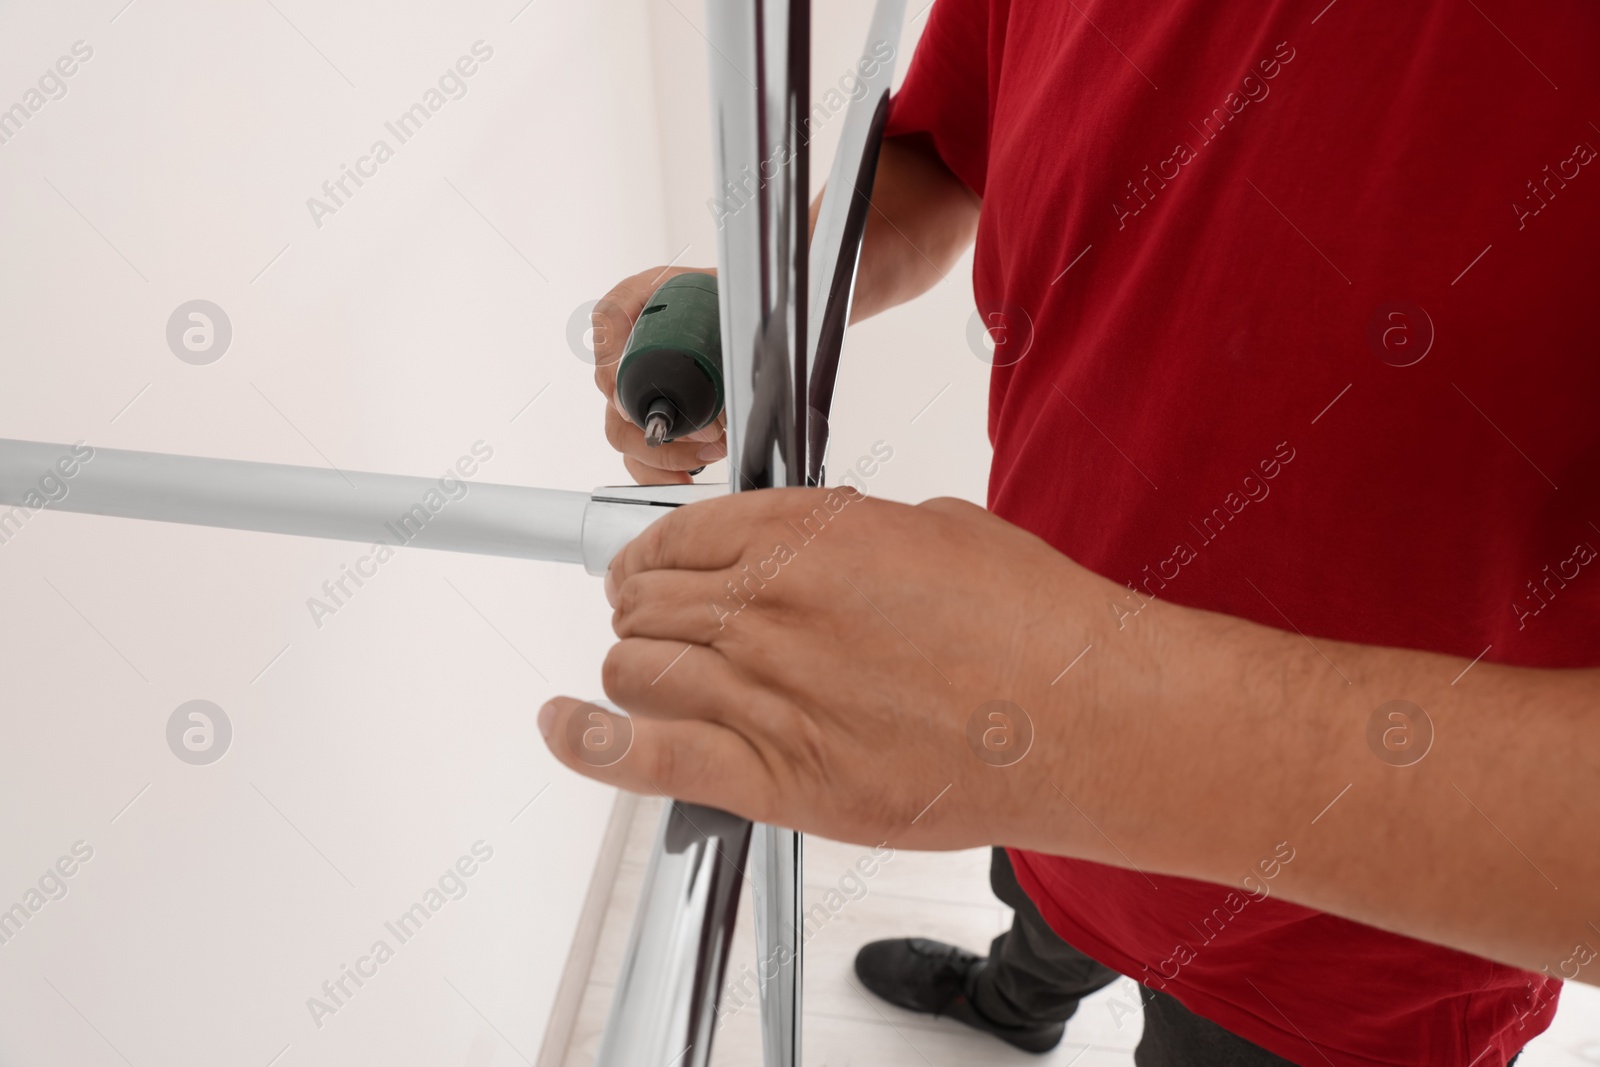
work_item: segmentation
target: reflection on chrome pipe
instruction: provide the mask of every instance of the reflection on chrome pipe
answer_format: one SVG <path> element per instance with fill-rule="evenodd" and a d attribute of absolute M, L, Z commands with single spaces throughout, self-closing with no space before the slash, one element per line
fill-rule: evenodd
<path fill-rule="evenodd" d="M 640 904 L 595 1067 L 705 1067 L 709 1062 L 718 1000 L 726 972 L 742 874 L 750 841 L 751 823 L 718 810 L 676 801 L 667 807 L 641 894 Z"/>
<path fill-rule="evenodd" d="M 718 221 L 719 293 L 725 373 L 730 479 L 735 490 L 803 484 L 807 238 L 808 214 L 808 150 L 801 132 L 809 104 L 809 0 L 707 0 L 707 32 L 711 77 L 714 196 L 725 205 Z"/>
<path fill-rule="evenodd" d="M 849 317 L 861 243 L 866 227 L 903 22 L 905 0 L 878 0 L 857 72 L 873 71 L 861 78 L 863 93 L 851 99 L 811 241 L 809 257 L 808 396 L 806 462 L 807 484 L 823 485 L 829 418 L 843 340 Z"/>

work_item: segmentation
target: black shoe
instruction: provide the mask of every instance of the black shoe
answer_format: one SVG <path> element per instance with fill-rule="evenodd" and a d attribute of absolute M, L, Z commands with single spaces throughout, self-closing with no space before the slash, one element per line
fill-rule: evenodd
<path fill-rule="evenodd" d="M 862 947 L 855 960 L 855 973 L 867 989 L 890 1003 L 911 1011 L 949 1018 L 996 1037 L 1017 1048 L 1032 1053 L 1045 1053 L 1055 1048 L 1064 1035 L 1065 1023 L 1057 1022 L 1020 1026 L 1002 1026 L 983 1016 L 971 1002 L 972 982 L 988 961 L 958 947 L 924 938 L 881 940 Z"/>

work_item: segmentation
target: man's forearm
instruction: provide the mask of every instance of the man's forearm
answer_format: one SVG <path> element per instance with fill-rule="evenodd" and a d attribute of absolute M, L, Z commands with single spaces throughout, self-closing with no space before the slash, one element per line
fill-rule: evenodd
<path fill-rule="evenodd" d="M 1161 610 L 1128 623 L 1159 628 L 1167 699 L 1123 752 L 1137 753 L 1140 767 L 1116 767 L 1122 783 L 1099 782 L 1109 803 L 1092 815 L 1128 856 L 1106 858 L 1276 895 L 1315 908 L 1560 977 L 1596 982 L 1600 966 L 1589 966 L 1600 947 L 1600 852 L 1594 845 L 1600 818 L 1600 672 L 1517 669 L 1433 654 L 1321 640 L 1184 608 L 1150 605 Z"/>
<path fill-rule="evenodd" d="M 940 282 L 974 238 L 980 200 L 948 170 L 931 148 L 894 137 L 883 142 L 874 182 L 873 195 L 862 242 L 851 319 L 856 322 L 918 296 Z M 814 230 L 821 195 L 811 205 L 811 224 Z"/>

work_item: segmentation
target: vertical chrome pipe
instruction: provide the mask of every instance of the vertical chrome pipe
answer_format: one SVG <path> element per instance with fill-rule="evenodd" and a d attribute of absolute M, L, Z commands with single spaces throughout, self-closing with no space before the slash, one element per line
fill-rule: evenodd
<path fill-rule="evenodd" d="M 803 125 L 809 109 L 810 0 L 707 0 L 714 180 L 723 209 L 719 214 L 719 289 L 725 374 L 730 483 L 733 491 L 806 485 L 807 412 L 807 280 L 809 233 L 809 151 Z M 751 869 L 765 1067 L 797 1067 L 800 1062 L 802 971 L 799 939 L 803 841 L 798 832 L 759 825 L 753 834 Z"/>
<path fill-rule="evenodd" d="M 711 808 L 676 801 L 667 807 L 641 892 L 640 903 L 596 1063 L 597 1067 L 705 1067 L 709 1060 L 722 981 L 726 970 L 751 832 L 750 822 Z"/>
<path fill-rule="evenodd" d="M 820 483 L 828 433 L 827 420 L 870 200 L 904 12 L 904 0 L 878 0 L 862 62 L 867 94 L 852 102 L 813 241 L 808 237 L 809 0 L 707 0 L 707 36 L 710 49 L 715 196 L 718 201 L 718 263 L 731 487 L 734 491 Z M 725 951 L 685 952 L 683 945 L 726 946 L 737 905 L 737 884 L 726 894 L 687 895 L 684 886 L 711 875 L 693 868 L 711 858 L 683 859 L 670 850 L 671 830 L 666 829 L 636 923 L 626 982 L 619 989 L 601 1061 L 602 1067 L 661 1061 L 703 1067 L 709 1060 L 717 1003 L 727 964 Z M 707 813 L 725 821 L 727 840 L 737 839 L 742 825 L 750 854 L 765 1067 L 798 1067 L 801 1056 L 803 838 L 789 829 L 750 825 L 720 813 Z M 664 1012 L 672 1017 L 630 1020 L 634 1013 Z M 668 813 L 669 825 L 688 809 L 676 804 Z"/>
<path fill-rule="evenodd" d="M 808 154 L 801 128 L 809 94 L 810 0 L 706 0 L 715 195 L 720 202 L 718 242 L 719 293 L 731 488 L 735 491 L 805 485 L 808 204 Z M 615 995 L 596 1067 L 707 1067 L 738 903 L 738 880 L 754 840 L 754 863 L 748 867 L 754 890 L 765 1067 L 798 1067 L 800 1060 L 800 924 L 801 836 L 790 830 L 759 826 L 711 809 L 674 802 L 665 818 L 635 919 L 623 976 Z"/>
<path fill-rule="evenodd" d="M 800 1067 L 803 1024 L 803 951 L 802 936 L 803 834 L 784 828 L 757 823 L 753 831 L 751 849 L 752 898 L 760 1004 L 764 1067 Z"/>
<path fill-rule="evenodd" d="M 737 491 L 805 484 L 806 276 L 808 237 L 808 159 L 799 124 L 809 93 L 809 0 L 707 0 L 715 197 L 720 201 L 718 244 L 719 293 L 731 488 Z M 596 1063 L 597 1067 L 707 1067 L 738 904 L 738 880 L 755 837 L 754 887 L 764 1058 L 767 1067 L 799 1067 L 801 989 L 799 947 L 801 836 L 789 830 L 757 826 L 725 813 L 679 802 L 669 806 L 641 895 L 625 963 Z"/>
<path fill-rule="evenodd" d="M 808 152 L 802 132 L 809 82 L 809 0 L 707 0 L 707 36 L 710 47 L 714 194 L 721 204 L 718 222 L 719 292 L 725 374 L 730 481 L 735 491 L 803 484 L 808 218 Z"/>

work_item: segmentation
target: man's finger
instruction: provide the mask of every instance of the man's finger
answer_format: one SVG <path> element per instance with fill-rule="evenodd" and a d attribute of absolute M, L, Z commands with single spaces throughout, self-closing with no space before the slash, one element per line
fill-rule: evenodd
<path fill-rule="evenodd" d="M 707 805 L 758 820 L 766 816 L 765 801 L 773 791 L 761 758 L 740 736 L 718 724 L 701 721 L 628 717 L 591 703 L 581 702 L 569 697 L 555 697 L 539 711 L 539 727 L 551 752 L 567 767 L 587 777 L 637 793 L 666 796 Z"/>
<path fill-rule="evenodd" d="M 628 456 L 623 456 L 625 468 L 635 483 L 643 486 L 689 484 L 694 480 L 685 472 L 659 469 L 643 463 Z"/>
<path fill-rule="evenodd" d="M 645 571 L 662 569 L 721 570 L 735 565 L 742 556 L 755 520 L 764 515 L 770 505 L 756 498 L 765 494 L 732 494 L 676 508 L 653 523 L 625 546 L 612 561 L 607 581 L 618 591 L 630 575 Z"/>
<path fill-rule="evenodd" d="M 632 574 L 621 587 L 606 586 L 607 597 L 614 605 L 613 630 L 619 638 L 638 637 L 710 645 L 745 604 L 736 585 L 730 592 L 731 575 L 723 572 L 671 570 L 654 570 Z"/>
<path fill-rule="evenodd" d="M 723 655 L 706 646 L 681 641 L 627 638 L 612 646 L 602 664 L 602 686 L 609 699 L 632 714 L 649 718 L 697 719 L 729 725 L 748 723 L 771 698 L 749 685 Z M 735 726 L 736 732 L 743 732 L 743 727 Z"/>

